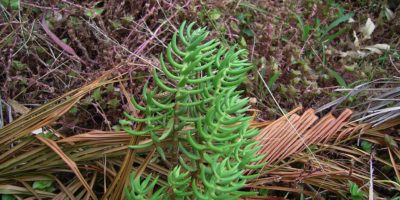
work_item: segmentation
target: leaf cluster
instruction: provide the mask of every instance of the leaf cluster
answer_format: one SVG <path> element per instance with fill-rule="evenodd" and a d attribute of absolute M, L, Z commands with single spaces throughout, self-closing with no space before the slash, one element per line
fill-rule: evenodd
<path fill-rule="evenodd" d="M 244 175 L 247 170 L 262 167 L 262 165 L 251 165 L 262 157 L 256 155 L 257 143 L 250 138 L 258 134 L 258 130 L 249 128 L 251 117 L 247 117 L 245 113 L 248 108 L 248 99 L 241 96 L 242 91 L 238 91 L 238 87 L 247 78 L 247 72 L 253 67 L 246 59 L 247 51 L 234 47 L 225 47 L 217 39 L 207 40 L 209 33 L 205 28 L 193 29 L 194 23 L 189 24 L 183 23 L 173 36 L 165 54 L 160 54 L 160 66 L 162 73 L 153 68 L 152 74 L 155 85 L 152 89 L 147 82 L 143 90 L 143 100 L 147 105 L 142 105 L 132 98 L 133 105 L 144 114 L 145 118 L 136 118 L 124 112 L 126 119 L 119 121 L 124 131 L 132 135 L 139 136 L 149 136 L 152 141 L 130 147 L 138 150 L 154 146 L 163 160 L 173 160 L 172 155 L 178 156 L 175 168 L 171 172 L 168 179 L 172 199 L 235 199 L 246 194 L 251 194 L 240 190 L 248 179 L 252 178 L 256 175 Z M 145 127 L 141 131 L 133 130 L 131 125 L 135 123 L 144 123 Z M 173 145 L 166 148 L 161 144 L 167 140 L 172 141 Z"/>

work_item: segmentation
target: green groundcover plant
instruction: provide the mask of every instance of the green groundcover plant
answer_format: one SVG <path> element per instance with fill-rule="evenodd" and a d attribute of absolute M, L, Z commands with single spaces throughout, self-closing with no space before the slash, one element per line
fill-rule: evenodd
<path fill-rule="evenodd" d="M 248 109 L 248 99 L 240 96 L 242 92 L 238 90 L 239 85 L 246 79 L 248 71 L 253 67 L 247 60 L 247 51 L 234 46 L 226 47 L 217 40 L 207 40 L 209 33 L 205 28 L 194 29 L 194 23 L 189 24 L 183 23 L 173 36 L 165 54 L 160 54 L 160 69 L 153 69 L 153 79 L 155 83 L 153 89 L 146 83 L 143 90 L 144 107 L 133 98 L 131 99 L 134 106 L 144 114 L 145 118 L 136 118 L 124 112 L 126 119 L 119 121 L 124 131 L 132 135 L 151 137 L 151 141 L 129 147 L 136 149 L 155 147 L 161 159 L 171 161 L 175 166 L 170 172 L 167 178 L 168 186 L 161 186 L 157 184 L 158 177 L 154 178 L 150 176 L 143 178 L 132 175 L 129 188 L 126 189 L 126 198 L 131 200 L 152 199 L 236 199 L 242 196 L 255 194 L 249 191 L 242 190 L 247 180 L 254 178 L 258 174 L 248 174 L 247 171 L 262 168 L 262 164 L 255 165 L 262 157 L 256 154 L 258 148 L 257 142 L 251 139 L 259 133 L 257 129 L 249 128 L 250 117 L 245 114 Z M 144 123 L 143 129 L 139 131 L 131 129 L 134 123 Z"/>

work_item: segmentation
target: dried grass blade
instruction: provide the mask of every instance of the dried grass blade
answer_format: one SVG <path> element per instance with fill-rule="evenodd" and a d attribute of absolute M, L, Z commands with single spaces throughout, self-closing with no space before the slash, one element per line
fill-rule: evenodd
<path fill-rule="evenodd" d="M 278 162 L 295 154 L 301 152 L 311 144 L 316 144 L 320 142 L 326 142 L 337 136 L 340 129 L 345 126 L 352 113 L 351 110 L 347 109 L 341 113 L 341 115 L 336 119 L 330 114 L 328 114 L 319 120 L 313 109 L 306 110 L 301 117 L 292 113 L 288 121 L 286 117 L 283 117 L 270 124 L 260 131 L 259 136 L 255 138 L 261 143 L 259 143 L 262 147 L 257 153 L 266 157 L 257 163 L 265 162 L 268 166 L 275 162 Z M 343 137 L 346 132 L 342 133 L 341 137 Z M 351 133 L 348 130 L 347 133 Z"/>
<path fill-rule="evenodd" d="M 135 174 L 135 177 L 140 177 L 144 171 L 147 167 L 156 150 L 156 149 L 154 146 L 151 151 L 147 154 L 145 159 L 140 166 Z"/>
<path fill-rule="evenodd" d="M 0 164 L 0 171 L 1 176 L 5 176 L 5 174 L 10 173 L 14 173 L 9 170 L 13 168 L 21 163 L 28 162 L 28 161 L 36 158 L 35 155 L 39 155 L 37 154 L 46 148 L 44 147 L 39 147 L 31 150 L 14 158 L 7 160 L 4 162 Z"/>
<path fill-rule="evenodd" d="M 299 137 L 293 130 L 287 133 L 293 135 L 292 139 L 293 140 L 289 141 L 289 146 L 283 150 L 277 160 L 282 160 L 287 157 L 300 150 L 301 147 L 304 147 L 304 150 L 309 144 L 309 139 L 307 136 L 307 130 L 311 127 L 314 122 L 318 120 L 318 119 L 317 115 L 316 117 L 313 110 L 309 110 L 309 112 L 304 113 L 300 121 L 302 121 L 302 125 L 297 129 L 298 134 L 304 139 L 299 138 Z"/>
<path fill-rule="evenodd" d="M 65 187 L 72 193 L 70 194 L 74 194 L 82 185 L 82 184 L 79 180 L 78 181 L 75 177 L 68 186 Z M 66 193 L 62 192 L 61 192 L 55 196 L 54 199 L 57 200 L 64 200 L 66 197 Z M 76 199 L 75 196 L 74 198 Z"/>
<path fill-rule="evenodd" d="M 92 188 L 93 188 L 97 177 L 97 172 L 95 172 L 91 181 L 90 186 Z M 86 193 L 84 200 L 89 200 L 90 198 L 90 194 L 88 193 Z"/>
<path fill-rule="evenodd" d="M 71 191 L 56 177 L 52 175 L 49 175 L 51 178 L 55 180 L 60 187 L 61 191 L 67 195 L 70 200 L 75 200 L 75 198 Z"/>
<path fill-rule="evenodd" d="M 398 166 L 395 161 L 390 148 L 388 146 L 387 150 L 388 148 L 388 152 L 392 166 L 392 167 L 395 172 L 397 179 L 398 180 L 400 180 L 400 174 L 398 170 L 398 169 L 397 165 Z"/>
<path fill-rule="evenodd" d="M 90 132 L 81 134 L 65 138 L 58 141 L 60 143 L 82 142 L 89 141 L 108 141 L 118 139 L 129 140 L 131 136 L 124 132 L 104 131 L 92 131 Z"/>
<path fill-rule="evenodd" d="M 55 142 L 49 139 L 44 138 L 39 136 L 36 137 L 36 138 L 43 143 L 49 147 L 62 158 L 62 159 L 71 169 L 82 183 L 85 188 L 90 195 L 94 200 L 97 200 L 97 198 L 95 194 L 80 172 L 75 162 L 67 156 Z"/>
<path fill-rule="evenodd" d="M 70 54 L 70 55 L 77 56 L 76 52 L 68 45 L 66 44 L 61 40 L 50 30 L 46 21 L 45 18 L 42 18 L 41 25 L 43 29 L 50 38 L 60 47 L 66 52 Z"/>
<path fill-rule="evenodd" d="M 55 99 L 48 103 L 24 115 L 6 126 L 0 130 L 0 149 L 6 147 L 10 144 L 19 139 L 28 135 L 33 131 L 48 125 L 56 120 L 60 117 L 66 112 L 74 105 L 85 95 L 92 90 L 104 85 L 115 82 L 112 80 L 106 80 L 106 77 L 110 75 L 112 71 L 108 71 L 102 76 L 97 79 L 91 83 L 87 85 L 69 92 L 60 97 Z"/>
<path fill-rule="evenodd" d="M 329 129 L 324 141 L 322 142 L 326 143 L 332 139 L 342 127 L 344 127 L 347 122 L 351 116 L 352 115 L 352 111 L 348 109 L 345 109 L 339 116 L 333 124 L 333 126 Z"/>
<path fill-rule="evenodd" d="M 262 154 L 266 154 L 266 157 L 262 160 L 269 163 L 273 159 L 274 153 L 279 151 L 278 150 L 277 146 L 281 144 L 286 144 L 285 142 L 290 135 L 285 133 L 286 130 L 291 129 L 291 125 L 287 123 L 284 121 L 276 127 L 271 124 L 271 127 L 267 127 L 272 130 L 268 135 L 268 131 L 264 139 L 271 140 L 270 142 L 264 145 L 265 149 L 261 149 L 260 153 Z M 296 126 L 297 121 L 300 117 L 297 115 L 292 115 L 289 119 L 293 125 L 295 128 Z"/>
<path fill-rule="evenodd" d="M 19 195 L 17 194 L 24 195 L 28 195 L 32 193 L 28 190 L 26 188 L 12 185 L 0 185 L 0 194 L 14 194 Z M 41 191 L 37 191 L 37 194 L 42 198 L 51 198 L 55 197 L 55 194 L 47 192 Z"/>
<path fill-rule="evenodd" d="M 125 86 L 122 83 L 120 79 L 119 81 L 121 90 L 126 99 L 128 103 L 128 107 L 132 114 L 132 116 L 137 117 L 139 117 L 138 114 L 139 111 L 137 110 L 131 101 L 131 98 L 126 90 Z"/>
<path fill-rule="evenodd" d="M 123 162 L 119 171 L 117 175 L 111 184 L 111 185 L 105 194 L 102 198 L 104 200 L 108 200 L 108 199 L 112 200 L 116 200 L 123 199 L 124 195 L 123 191 L 126 184 L 128 180 L 132 167 L 135 157 L 135 151 L 132 149 L 128 149 Z M 128 145 L 132 145 L 137 143 L 137 137 L 132 137 L 131 135 L 131 139 Z"/>
<path fill-rule="evenodd" d="M 34 138 L 28 138 L 7 151 L 6 152 L 2 152 L 2 154 L 0 156 L 0 163 L 3 163 L 6 159 L 7 158 L 11 156 L 11 155 L 15 155 L 15 153 L 21 149 L 34 140 Z"/>
<path fill-rule="evenodd" d="M 273 190 L 282 191 L 298 193 L 303 193 L 308 196 L 318 199 L 322 199 L 319 195 L 309 191 L 295 188 L 284 187 L 278 186 L 255 186 L 250 188 L 258 189 L 262 189 Z"/>
<path fill-rule="evenodd" d="M 28 191 L 32 193 L 32 194 L 36 199 L 40 200 L 43 198 L 39 197 L 39 196 L 33 188 L 28 184 L 24 181 L 20 180 L 17 179 L 17 181 L 21 183 Z"/>

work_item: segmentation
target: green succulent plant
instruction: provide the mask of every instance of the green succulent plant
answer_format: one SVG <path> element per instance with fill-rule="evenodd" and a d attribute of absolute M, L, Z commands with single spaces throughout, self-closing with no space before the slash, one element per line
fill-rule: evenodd
<path fill-rule="evenodd" d="M 258 134 L 258 130 L 249 127 L 250 118 L 245 113 L 248 109 L 248 99 L 240 96 L 243 91 L 238 91 L 238 87 L 246 79 L 248 71 L 253 67 L 246 59 L 247 54 L 246 50 L 238 49 L 236 45 L 231 47 L 225 47 L 217 39 L 207 40 L 209 33 L 205 28 L 193 29 L 194 23 L 188 25 L 184 22 L 173 36 L 165 55 L 160 55 L 160 70 L 153 69 L 152 73 L 155 86 L 150 89 L 149 83 L 145 84 L 143 91 L 143 100 L 147 105 L 141 105 L 133 98 L 131 99 L 134 106 L 144 114 L 145 118 L 136 118 L 124 112 L 126 119 L 120 121 L 123 130 L 132 135 L 139 136 L 147 136 L 151 137 L 151 142 L 130 146 L 130 148 L 139 149 L 147 148 L 154 146 L 162 159 L 172 161 L 176 166 L 170 173 L 168 177 L 168 194 L 160 199 L 236 199 L 241 196 L 252 194 L 241 190 L 247 180 L 255 177 L 255 174 L 246 175 L 246 171 L 262 167 L 263 164 L 253 165 L 263 157 L 255 154 L 258 149 L 257 142 L 251 139 Z M 154 198 L 149 194 L 140 193 L 140 184 L 131 184 L 132 190 L 142 196 L 127 195 L 127 198 L 132 200 L 141 199 L 146 196 L 150 199 Z M 135 123 L 144 123 L 144 128 L 140 131 L 133 130 L 131 125 Z M 160 145 L 167 140 L 172 145 Z M 140 182 L 140 178 L 133 180 Z M 174 157 L 179 157 L 175 162 Z"/>
<path fill-rule="evenodd" d="M 163 195 L 164 188 L 159 189 L 159 190 L 150 197 L 145 196 L 153 190 L 155 185 L 156 185 L 158 178 L 157 176 L 152 182 L 150 182 L 151 178 L 151 176 L 146 177 L 146 179 L 142 180 L 141 181 L 140 177 L 135 177 L 135 174 L 131 174 L 130 179 L 130 184 L 131 186 L 129 190 L 125 189 L 126 198 L 128 199 L 141 200 L 157 200 L 162 199 L 164 194 Z"/>

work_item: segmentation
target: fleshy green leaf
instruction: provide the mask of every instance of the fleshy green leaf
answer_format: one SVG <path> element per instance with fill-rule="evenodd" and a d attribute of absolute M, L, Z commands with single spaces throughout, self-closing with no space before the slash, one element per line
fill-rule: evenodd
<path fill-rule="evenodd" d="M 7 8 L 9 7 L 13 10 L 19 10 L 20 6 L 20 0 L 1 0 L 1 4 L 5 7 Z"/>

